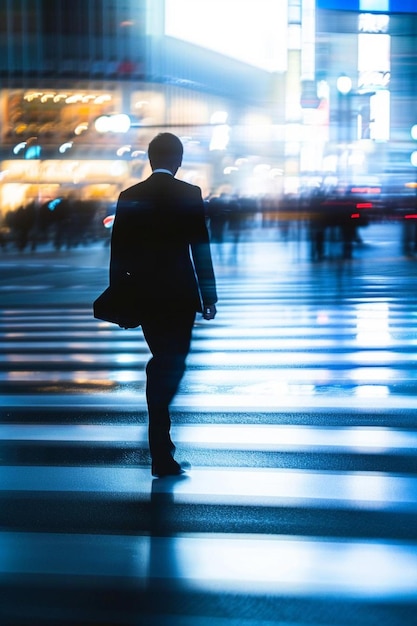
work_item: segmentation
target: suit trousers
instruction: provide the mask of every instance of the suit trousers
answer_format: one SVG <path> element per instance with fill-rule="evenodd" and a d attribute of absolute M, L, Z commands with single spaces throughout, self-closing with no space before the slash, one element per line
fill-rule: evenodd
<path fill-rule="evenodd" d="M 148 429 L 150 454 L 155 465 L 169 463 L 172 459 L 172 455 L 175 448 L 170 436 L 171 421 L 169 407 L 177 391 L 186 368 L 186 359 L 189 352 L 196 311 L 189 308 L 182 310 L 159 310 L 144 318 L 141 325 L 144 336 L 152 355 L 146 367 L 146 397 L 148 409 L 149 423 Z"/>

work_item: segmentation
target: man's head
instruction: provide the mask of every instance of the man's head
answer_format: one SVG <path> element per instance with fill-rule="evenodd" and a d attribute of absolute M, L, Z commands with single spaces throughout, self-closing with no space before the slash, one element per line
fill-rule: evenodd
<path fill-rule="evenodd" d="M 176 135 L 165 132 L 157 135 L 150 143 L 148 149 L 148 155 L 152 170 L 161 168 L 170 170 L 174 175 L 182 163 L 183 151 L 183 146 L 180 140 Z"/>

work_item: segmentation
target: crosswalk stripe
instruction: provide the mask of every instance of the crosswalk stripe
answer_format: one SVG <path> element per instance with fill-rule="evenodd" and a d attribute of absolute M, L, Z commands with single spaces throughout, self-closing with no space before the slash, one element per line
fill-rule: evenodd
<path fill-rule="evenodd" d="M 333 450 L 339 453 L 346 452 L 360 454 L 366 451 L 376 454 L 384 452 L 415 454 L 417 447 L 417 432 L 403 429 L 369 426 L 353 426 L 348 428 L 309 426 L 300 425 L 296 426 L 264 424 L 184 424 L 180 426 L 173 425 L 172 430 L 173 436 L 178 443 L 191 443 L 195 445 L 218 446 L 241 449 L 286 450 L 286 449 L 309 450 Z M 114 424 L 102 426 L 89 424 L 77 425 L 55 425 L 2 424 L 0 431 L 0 441 L 73 441 L 90 443 L 95 441 L 118 442 L 128 441 L 133 442 L 147 442 L 147 427 L 143 425 L 126 425 Z"/>
<path fill-rule="evenodd" d="M 0 564 L 0 573 L 33 573 L 58 575 L 112 577 L 175 579 L 178 585 L 195 587 L 207 592 L 214 587 L 225 592 L 252 593 L 257 590 L 276 596 L 290 593 L 293 597 L 306 594 L 315 596 L 323 593 L 345 597 L 358 596 L 362 598 L 414 598 L 417 581 L 417 549 L 416 544 L 387 542 L 383 544 L 372 541 L 338 540 L 325 541 L 294 537 L 262 537 L 243 535 L 200 534 L 196 536 L 184 535 L 173 537 L 142 537 L 91 535 L 0 533 L 0 546 L 5 557 Z M 170 560 L 175 554 L 175 568 Z M 96 564 L 100 560 L 99 572 Z"/>
<path fill-rule="evenodd" d="M 192 477 L 176 485 L 175 498 L 177 503 L 185 502 L 227 504 L 232 500 L 235 505 L 277 506 L 286 503 L 301 504 L 306 507 L 318 504 L 333 508 L 348 507 L 376 510 L 417 511 L 415 496 L 417 488 L 417 477 L 386 475 L 381 473 L 347 472 L 322 472 L 261 468 L 244 469 L 229 467 L 224 469 L 208 468 L 193 468 Z M 71 467 L 32 467 L 30 471 L 24 466 L 19 467 L 7 466 L 2 468 L 1 488 L 3 492 L 12 491 L 95 492 L 142 493 L 150 490 L 151 478 L 147 468 L 92 467 L 79 468 Z"/>

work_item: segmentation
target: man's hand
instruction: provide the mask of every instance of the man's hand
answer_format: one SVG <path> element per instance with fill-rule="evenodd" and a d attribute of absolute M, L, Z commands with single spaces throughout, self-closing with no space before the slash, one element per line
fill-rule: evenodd
<path fill-rule="evenodd" d="M 217 311 L 215 304 L 211 304 L 213 305 L 205 305 L 203 308 L 203 317 L 205 320 L 209 320 L 214 319 Z"/>

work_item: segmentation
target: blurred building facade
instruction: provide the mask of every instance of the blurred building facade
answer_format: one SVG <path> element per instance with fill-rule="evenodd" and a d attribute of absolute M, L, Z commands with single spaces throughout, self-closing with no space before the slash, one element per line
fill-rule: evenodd
<path fill-rule="evenodd" d="M 153 135 L 164 129 L 180 134 L 186 146 L 186 158 L 180 176 L 202 187 L 205 195 L 224 191 L 244 195 L 296 193 L 317 184 L 378 184 L 384 177 L 401 172 L 406 180 L 412 176 L 414 107 L 417 65 L 414 51 L 417 15 L 406 0 L 349 0 L 342 5 L 332 0 L 226 0 L 32 0 L 0 0 L 0 130 L 1 138 L 0 205 L 3 212 L 34 200 L 44 202 L 68 193 L 112 203 L 122 188 L 148 174 L 146 148 Z M 348 91 L 338 88 L 340 78 L 347 78 Z"/>
<path fill-rule="evenodd" d="M 415 111 L 417 58 L 415 52 L 417 29 L 417 6 L 413 0 L 347 0 L 343 4 L 333 0 L 318 0 L 316 18 L 316 79 L 319 86 L 323 87 L 329 110 L 329 142 L 326 147 L 329 169 L 336 171 L 339 177 L 346 173 L 351 181 L 356 183 L 374 181 L 376 185 L 400 192 L 406 183 L 415 181 L 415 143 L 413 127 L 417 124 Z M 338 88 L 338 81 L 348 79 L 351 83 L 346 91 Z"/>

